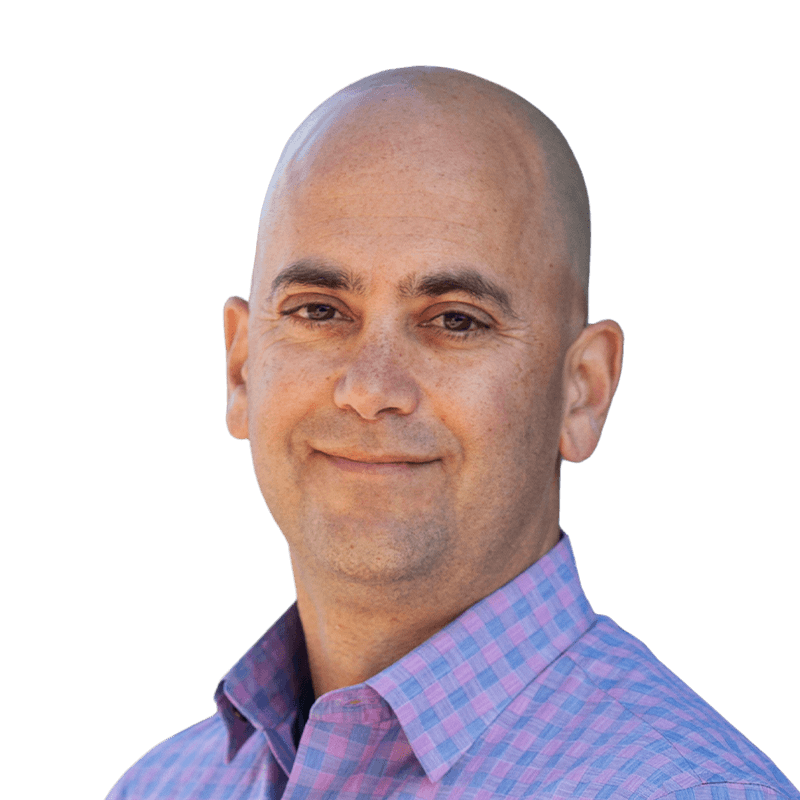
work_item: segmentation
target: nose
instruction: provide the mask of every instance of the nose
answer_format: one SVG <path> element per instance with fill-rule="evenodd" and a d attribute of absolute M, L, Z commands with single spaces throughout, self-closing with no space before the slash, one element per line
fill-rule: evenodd
<path fill-rule="evenodd" d="M 411 371 L 408 361 L 399 350 L 396 340 L 392 341 L 388 331 L 370 340 L 356 344 L 351 356 L 334 389 L 334 401 L 339 408 L 355 411 L 362 419 L 375 420 L 385 413 L 408 415 L 416 409 L 420 400 L 420 389 Z"/>

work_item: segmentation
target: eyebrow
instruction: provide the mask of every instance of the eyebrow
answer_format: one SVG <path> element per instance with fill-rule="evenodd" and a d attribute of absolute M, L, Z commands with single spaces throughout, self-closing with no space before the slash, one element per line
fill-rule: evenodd
<path fill-rule="evenodd" d="M 359 294 L 364 292 L 363 282 L 358 278 L 345 270 L 335 266 L 308 259 L 305 259 L 294 263 L 282 270 L 272 281 L 270 295 L 274 295 L 282 287 L 292 285 L 307 285 L 336 290 L 350 291 Z"/>
<path fill-rule="evenodd" d="M 509 316 L 517 318 L 507 292 L 472 267 L 443 269 L 420 277 L 415 275 L 403 279 L 398 287 L 400 296 L 408 298 L 427 297 L 437 297 L 453 292 L 461 292 L 479 300 L 492 300 Z M 292 285 L 305 285 L 364 294 L 364 285 L 361 279 L 340 267 L 310 259 L 304 259 L 290 265 L 277 274 L 272 282 L 270 296 L 274 295 L 280 288 Z"/>
<path fill-rule="evenodd" d="M 402 281 L 399 288 L 402 296 L 409 297 L 437 297 L 452 292 L 462 292 L 478 300 L 492 300 L 507 314 L 512 317 L 517 316 L 512 308 L 508 293 L 495 283 L 472 268 L 455 268 L 443 270 L 420 277 L 413 276 Z"/>

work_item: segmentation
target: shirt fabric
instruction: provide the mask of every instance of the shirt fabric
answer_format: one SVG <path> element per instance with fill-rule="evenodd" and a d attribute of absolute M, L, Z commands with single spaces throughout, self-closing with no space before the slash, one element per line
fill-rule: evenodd
<path fill-rule="evenodd" d="M 107 800 L 314 800 L 487 798 L 622 798 L 660 800 L 800 800 L 800 795 L 774 764 L 654 657 L 645 646 L 606 617 L 596 615 L 583 595 L 568 537 L 563 535 L 557 546 L 519 576 L 484 599 L 406 656 L 362 684 L 330 692 L 314 701 L 300 737 L 304 707 L 312 703 L 305 641 L 295 605 L 232 668 L 216 689 L 217 714 L 156 746 L 125 774 L 111 792 Z"/>

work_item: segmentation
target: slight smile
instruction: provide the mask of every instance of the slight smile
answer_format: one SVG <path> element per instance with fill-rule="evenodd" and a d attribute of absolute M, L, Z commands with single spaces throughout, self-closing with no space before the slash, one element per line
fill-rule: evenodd
<path fill-rule="evenodd" d="M 339 469 L 349 472 L 380 475 L 399 474 L 407 474 L 416 472 L 421 468 L 436 462 L 440 459 L 424 460 L 412 457 L 400 455 L 387 456 L 367 455 L 355 457 L 346 457 L 332 454 L 321 451 L 315 451 L 324 457 L 330 463 Z"/>

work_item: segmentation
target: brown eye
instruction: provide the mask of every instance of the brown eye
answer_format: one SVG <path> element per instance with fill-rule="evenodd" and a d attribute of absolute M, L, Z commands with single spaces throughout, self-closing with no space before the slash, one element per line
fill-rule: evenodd
<path fill-rule="evenodd" d="M 455 309 L 445 311 L 432 318 L 427 325 L 439 334 L 453 340 L 465 340 L 488 332 L 491 326 L 482 320 L 473 315 L 459 310 Z"/>
<path fill-rule="evenodd" d="M 306 317 L 311 320 L 318 321 L 322 321 L 332 319 L 336 313 L 336 309 L 330 305 L 313 303 L 305 305 L 306 313 Z"/>
<path fill-rule="evenodd" d="M 296 323 L 312 328 L 322 327 L 329 328 L 339 323 L 352 321 L 336 306 L 331 303 L 321 302 L 305 302 L 279 311 L 281 315 Z M 323 323 L 331 323 L 331 325 L 323 325 Z"/>
<path fill-rule="evenodd" d="M 465 314 L 457 312 L 446 312 L 442 317 L 443 326 L 447 329 L 453 331 L 467 331 L 475 321 L 473 318 Z"/>

